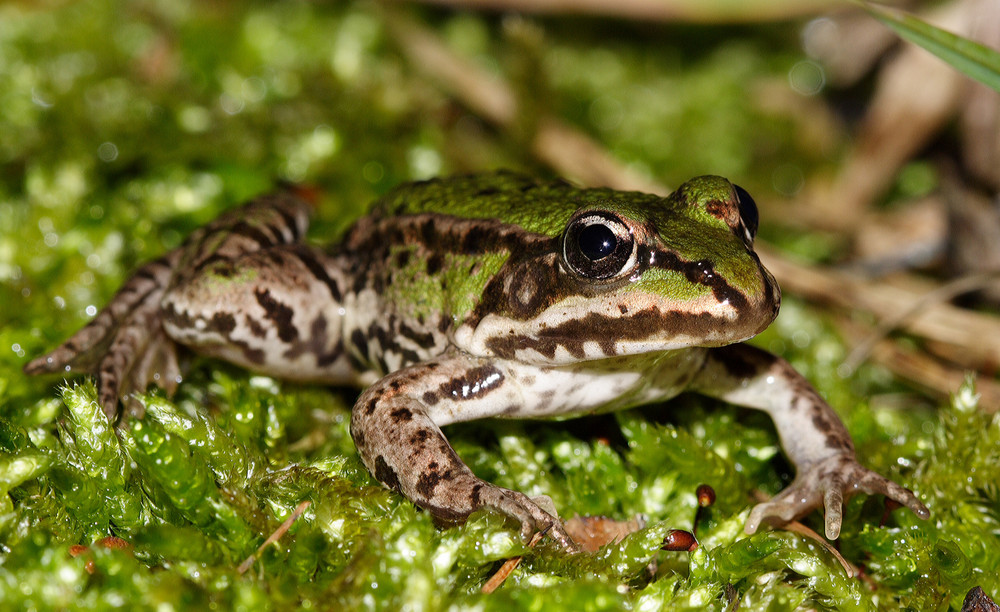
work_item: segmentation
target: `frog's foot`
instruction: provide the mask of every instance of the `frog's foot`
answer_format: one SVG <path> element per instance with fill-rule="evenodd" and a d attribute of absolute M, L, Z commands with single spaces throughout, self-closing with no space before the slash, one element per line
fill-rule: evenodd
<path fill-rule="evenodd" d="M 930 512 L 911 491 L 860 465 L 850 452 L 829 457 L 811 465 L 802 470 L 791 485 L 769 501 L 759 504 L 753 508 L 745 526 L 746 533 L 753 534 L 763 521 L 783 524 L 804 516 L 814 509 L 822 506 L 825 511 L 825 534 L 830 541 L 839 537 L 842 521 L 843 505 L 848 498 L 858 493 L 882 494 L 908 508 L 921 519 L 929 518 Z"/>
<path fill-rule="evenodd" d="M 143 391 L 151 381 L 172 394 L 176 387 L 180 370 L 177 357 L 177 344 L 167 337 L 162 327 L 160 301 L 166 289 L 177 256 L 174 252 L 141 267 L 91 322 L 53 351 L 26 364 L 23 370 L 28 374 L 67 372 L 83 372 L 96 375 L 100 405 L 110 420 L 115 421 L 119 414 L 119 398 L 135 391 Z M 139 406 L 131 406 L 130 410 L 137 411 Z"/>
<path fill-rule="evenodd" d="M 524 541 L 528 542 L 536 532 L 542 533 L 553 539 L 560 547 L 568 552 L 579 552 L 579 547 L 566 530 L 562 522 L 558 517 L 541 507 L 539 503 L 522 493 L 504 488 L 479 480 L 473 489 L 478 491 L 478 498 L 481 506 L 495 510 L 520 522 L 521 526 L 521 535 Z"/>

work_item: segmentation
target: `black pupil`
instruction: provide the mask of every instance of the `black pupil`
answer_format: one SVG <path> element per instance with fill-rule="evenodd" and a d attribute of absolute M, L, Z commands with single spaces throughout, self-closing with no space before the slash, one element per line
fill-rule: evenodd
<path fill-rule="evenodd" d="M 580 230 L 578 237 L 578 242 L 581 253 L 593 262 L 604 258 L 612 254 L 615 250 L 617 246 L 617 239 L 615 233 L 608 227 L 600 223 L 596 223 L 587 226 Z"/>

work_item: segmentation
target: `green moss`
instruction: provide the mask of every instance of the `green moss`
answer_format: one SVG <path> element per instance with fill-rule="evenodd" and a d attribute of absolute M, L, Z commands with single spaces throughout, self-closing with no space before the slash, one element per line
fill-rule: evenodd
<path fill-rule="evenodd" d="M 492 134 L 406 67 L 368 4 L 112 2 L 83 1 L 37 12 L 24 3 L 0 5 L 0 330 L 0 609 L 210 608 L 267 610 L 292 608 L 673 609 L 746 609 L 937 609 L 956 606 L 973 583 L 1000 593 L 1000 421 L 977 412 L 971 383 L 937 413 L 875 367 L 840 377 L 843 348 L 823 321 L 795 300 L 786 299 L 781 318 L 756 342 L 783 355 L 813 380 L 849 424 L 864 463 L 917 490 L 934 514 L 928 523 L 897 510 L 882 529 L 879 499 L 851 501 L 840 547 L 847 558 L 865 567 L 866 581 L 850 580 L 829 553 L 801 536 L 781 532 L 741 533 L 754 487 L 775 494 L 790 476 L 767 417 L 687 396 L 663 406 L 567 423 L 472 422 L 448 430 L 458 452 L 481 477 L 534 495 L 549 494 L 562 512 L 622 518 L 645 515 L 646 528 L 594 554 L 567 557 L 545 541 L 529 552 L 511 521 L 490 512 L 477 513 L 463 526 L 446 529 L 366 474 L 348 432 L 352 392 L 285 385 L 213 361 L 194 360 L 176 397 L 139 396 L 147 414 L 114 430 L 97 405 L 92 381 L 25 377 L 19 368 L 87 322 L 137 264 L 160 254 L 220 211 L 283 180 L 313 183 L 324 193 L 311 237 L 322 243 L 338 233 L 374 197 L 407 178 L 498 166 L 533 167 L 521 143 Z M 596 134 L 619 156 L 673 183 L 708 171 L 767 186 L 774 161 L 803 158 L 783 119 L 762 117 L 745 96 L 747 86 L 780 77 L 797 52 L 759 31 L 672 28 L 677 47 L 664 48 L 662 32 L 636 31 L 613 37 L 586 23 L 553 21 L 544 46 L 517 46 L 518 62 L 549 74 L 550 99 L 538 101 Z M 456 46 L 501 69 L 511 47 L 498 19 L 429 12 Z M 696 529 L 701 546 L 695 553 L 661 552 L 662 538 L 673 528 Z M 496 594 L 478 592 L 503 559 L 525 553 L 525 560 Z M 310 502 L 303 515 L 242 574 L 237 570 L 303 501 Z M 694 489 L 704 482 L 715 487 L 718 503 L 698 512 Z M 123 537 L 132 549 L 115 551 L 94 543 L 109 535 Z M 896 410 L 879 398 L 903 396 L 908 409 Z M 77 543 L 90 547 L 81 557 L 69 553 Z"/>

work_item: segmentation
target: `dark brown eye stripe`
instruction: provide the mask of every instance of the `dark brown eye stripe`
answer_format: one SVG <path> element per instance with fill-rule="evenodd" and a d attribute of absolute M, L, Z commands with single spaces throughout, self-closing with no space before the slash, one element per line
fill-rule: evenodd
<path fill-rule="evenodd" d="M 691 283 L 705 286 L 709 288 L 718 302 L 729 304 L 738 311 L 748 306 L 746 296 L 738 289 L 727 282 L 724 277 L 716 272 L 712 263 L 708 260 L 685 261 L 681 259 L 676 253 L 669 251 L 657 250 L 645 261 L 652 261 L 651 267 L 680 272 Z"/>
<path fill-rule="evenodd" d="M 487 341 L 487 347 L 498 356 L 507 359 L 515 358 L 516 351 L 531 349 L 550 359 L 554 357 L 557 349 L 562 346 L 574 357 L 580 359 L 586 356 L 585 343 L 596 341 L 605 356 L 614 356 L 617 352 L 614 344 L 619 341 L 637 341 L 652 337 L 662 330 L 669 330 L 673 335 L 698 337 L 706 329 L 726 324 L 720 318 L 707 313 L 693 314 L 681 311 L 660 312 L 655 306 L 623 317 L 611 316 L 598 313 L 592 313 L 537 331 L 531 335 L 514 334 L 495 337 Z"/>

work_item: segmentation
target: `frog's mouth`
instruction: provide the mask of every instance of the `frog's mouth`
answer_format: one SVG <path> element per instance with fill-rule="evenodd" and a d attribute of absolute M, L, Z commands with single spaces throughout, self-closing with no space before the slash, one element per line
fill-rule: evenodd
<path fill-rule="evenodd" d="M 491 314 L 483 318 L 474 330 L 467 330 L 466 337 L 456 334 L 456 340 L 476 354 L 495 356 L 529 363 L 558 365 L 630 355 L 668 351 L 699 346 L 719 346 L 739 342 L 754 336 L 768 326 L 777 314 L 777 305 L 770 294 L 752 302 L 746 299 L 737 304 L 716 301 L 711 294 L 679 303 L 670 303 L 640 294 L 627 294 L 605 300 L 579 298 L 555 304 L 540 316 L 527 321 L 517 321 Z"/>

